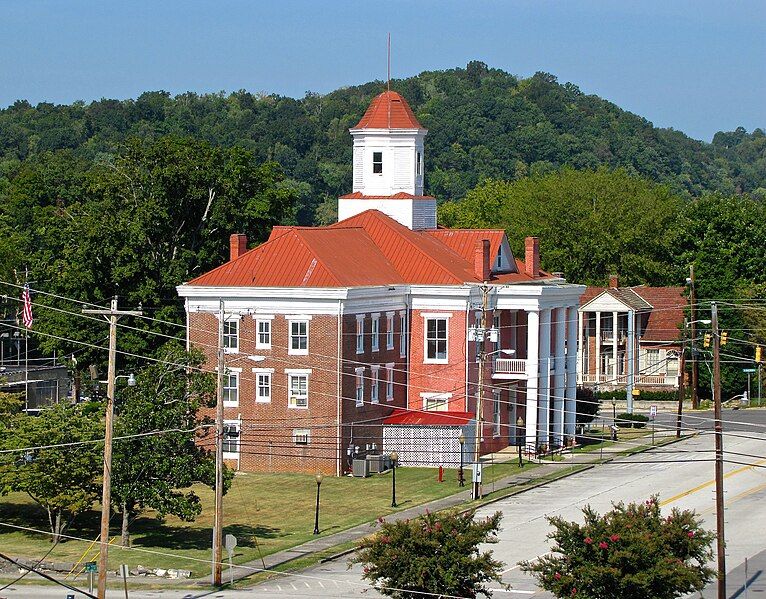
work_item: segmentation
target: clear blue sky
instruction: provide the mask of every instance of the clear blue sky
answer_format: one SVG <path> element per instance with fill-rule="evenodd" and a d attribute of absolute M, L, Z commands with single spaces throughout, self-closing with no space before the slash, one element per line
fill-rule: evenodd
<path fill-rule="evenodd" d="M 19 99 L 68 103 L 77 100 L 137 97 L 142 91 L 163 89 L 172 93 L 246 90 L 302 97 L 307 90 L 323 93 L 340 87 L 385 78 L 385 38 L 390 30 L 393 39 L 392 64 L 394 77 L 462 66 L 474 58 L 524 77 L 542 69 L 643 116 L 659 126 L 677 128 L 696 138 L 708 140 L 719 130 L 766 128 L 766 2 L 760 1 L 634 1 L 424 1 L 183 0 L 0 0 L 0 107 Z"/>

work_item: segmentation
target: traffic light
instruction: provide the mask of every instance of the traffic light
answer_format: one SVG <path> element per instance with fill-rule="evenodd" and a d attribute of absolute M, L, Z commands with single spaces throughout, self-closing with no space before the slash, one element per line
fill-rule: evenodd
<path fill-rule="evenodd" d="M 755 351 L 755 362 L 757 363 L 761 363 L 762 359 L 762 347 L 760 346 L 756 346 Z"/>
<path fill-rule="evenodd" d="M 710 333 L 705 333 L 703 339 L 703 347 L 708 348 L 706 347 L 710 347 L 711 337 Z"/>
<path fill-rule="evenodd" d="M 722 346 L 727 344 L 728 339 L 728 332 L 726 331 L 722 331 L 720 337 L 720 343 Z"/>

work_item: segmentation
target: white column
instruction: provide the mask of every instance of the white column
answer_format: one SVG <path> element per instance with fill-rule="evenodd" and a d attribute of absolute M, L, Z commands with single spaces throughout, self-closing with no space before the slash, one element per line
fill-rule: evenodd
<path fill-rule="evenodd" d="M 550 395 L 553 408 L 552 419 L 552 445 L 561 447 L 563 444 L 565 382 L 565 344 L 568 315 L 568 308 L 558 308 L 551 311 L 555 325 L 555 336 L 553 388 Z"/>
<path fill-rule="evenodd" d="M 527 350 L 526 373 L 526 389 L 525 438 L 524 445 L 534 447 L 536 443 L 538 419 L 537 418 L 538 406 L 539 368 L 539 341 L 540 335 L 539 312 L 535 311 L 527 311 Z"/>
<path fill-rule="evenodd" d="M 582 382 L 584 373 L 586 372 L 585 361 L 585 353 L 583 344 L 584 328 L 584 314 L 578 310 L 578 321 L 577 319 L 578 330 L 577 362 L 580 366 L 578 373 L 578 381 Z M 571 337 L 568 336 L 567 347 L 571 349 Z M 570 354 L 571 350 L 569 350 Z"/>
<path fill-rule="evenodd" d="M 566 382 L 565 405 L 564 430 L 565 435 L 571 437 L 575 436 L 576 412 L 576 373 L 577 369 L 576 352 L 574 346 L 576 333 L 575 330 L 575 314 L 583 315 L 578 310 L 577 306 L 571 306 L 568 311 L 570 316 L 567 325 L 567 347 Z"/>
<path fill-rule="evenodd" d="M 601 358 L 600 360 L 601 352 L 601 312 L 596 311 L 595 316 L 596 321 L 595 332 L 595 346 L 596 360 L 595 364 L 596 382 L 597 386 L 601 381 L 600 377 L 601 373 Z"/>
<path fill-rule="evenodd" d="M 551 353 L 551 309 L 540 309 L 540 336 L 539 359 L 539 381 L 538 404 L 538 425 L 537 446 L 550 444 L 549 434 L 550 422 L 550 389 L 551 367 L 550 359 Z"/>
<path fill-rule="evenodd" d="M 613 370 L 611 376 L 611 384 L 618 385 L 618 365 L 617 361 L 618 351 L 618 312 L 613 312 L 613 345 L 612 349 L 613 359 Z"/>

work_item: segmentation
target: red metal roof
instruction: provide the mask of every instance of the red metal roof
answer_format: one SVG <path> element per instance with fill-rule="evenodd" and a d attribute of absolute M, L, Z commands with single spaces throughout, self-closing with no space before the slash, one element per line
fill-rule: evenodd
<path fill-rule="evenodd" d="M 502 230 L 451 229 L 438 229 L 426 231 L 428 234 L 434 237 L 449 247 L 469 262 L 473 263 L 477 242 L 486 239 L 490 240 L 490 255 L 493 261 L 496 259 L 502 242 L 506 233 Z"/>
<path fill-rule="evenodd" d="M 404 98 L 396 92 L 387 91 L 380 94 L 374 98 L 360 121 L 353 129 L 363 129 L 367 128 L 382 129 L 423 129 Z"/>
<path fill-rule="evenodd" d="M 394 411 L 391 415 L 384 420 L 384 425 L 424 425 L 461 426 L 465 425 L 474 418 L 474 414 L 467 412 L 445 411 L 438 411 L 418 412 L 399 409 Z"/>
<path fill-rule="evenodd" d="M 231 261 L 190 281 L 188 285 L 209 286 L 279 287 L 343 287 L 399 284 L 432 285 L 458 285 L 483 282 L 474 273 L 473 254 L 466 250 L 484 235 L 497 247 L 502 240 L 502 231 L 492 230 L 485 231 L 453 231 L 454 235 L 447 236 L 448 230 L 413 231 L 378 210 L 368 210 L 333 225 L 325 227 L 274 227 L 268 241 Z M 500 283 L 519 283 L 539 281 L 526 275 L 522 265 L 518 272 L 494 275 L 492 281 Z"/>

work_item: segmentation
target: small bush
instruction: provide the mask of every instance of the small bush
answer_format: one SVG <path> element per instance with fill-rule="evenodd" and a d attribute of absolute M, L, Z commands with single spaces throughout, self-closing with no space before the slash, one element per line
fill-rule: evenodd
<path fill-rule="evenodd" d="M 647 416 L 640 414 L 620 413 L 622 414 L 617 415 L 617 426 L 623 428 L 644 428 L 649 420 Z"/>

